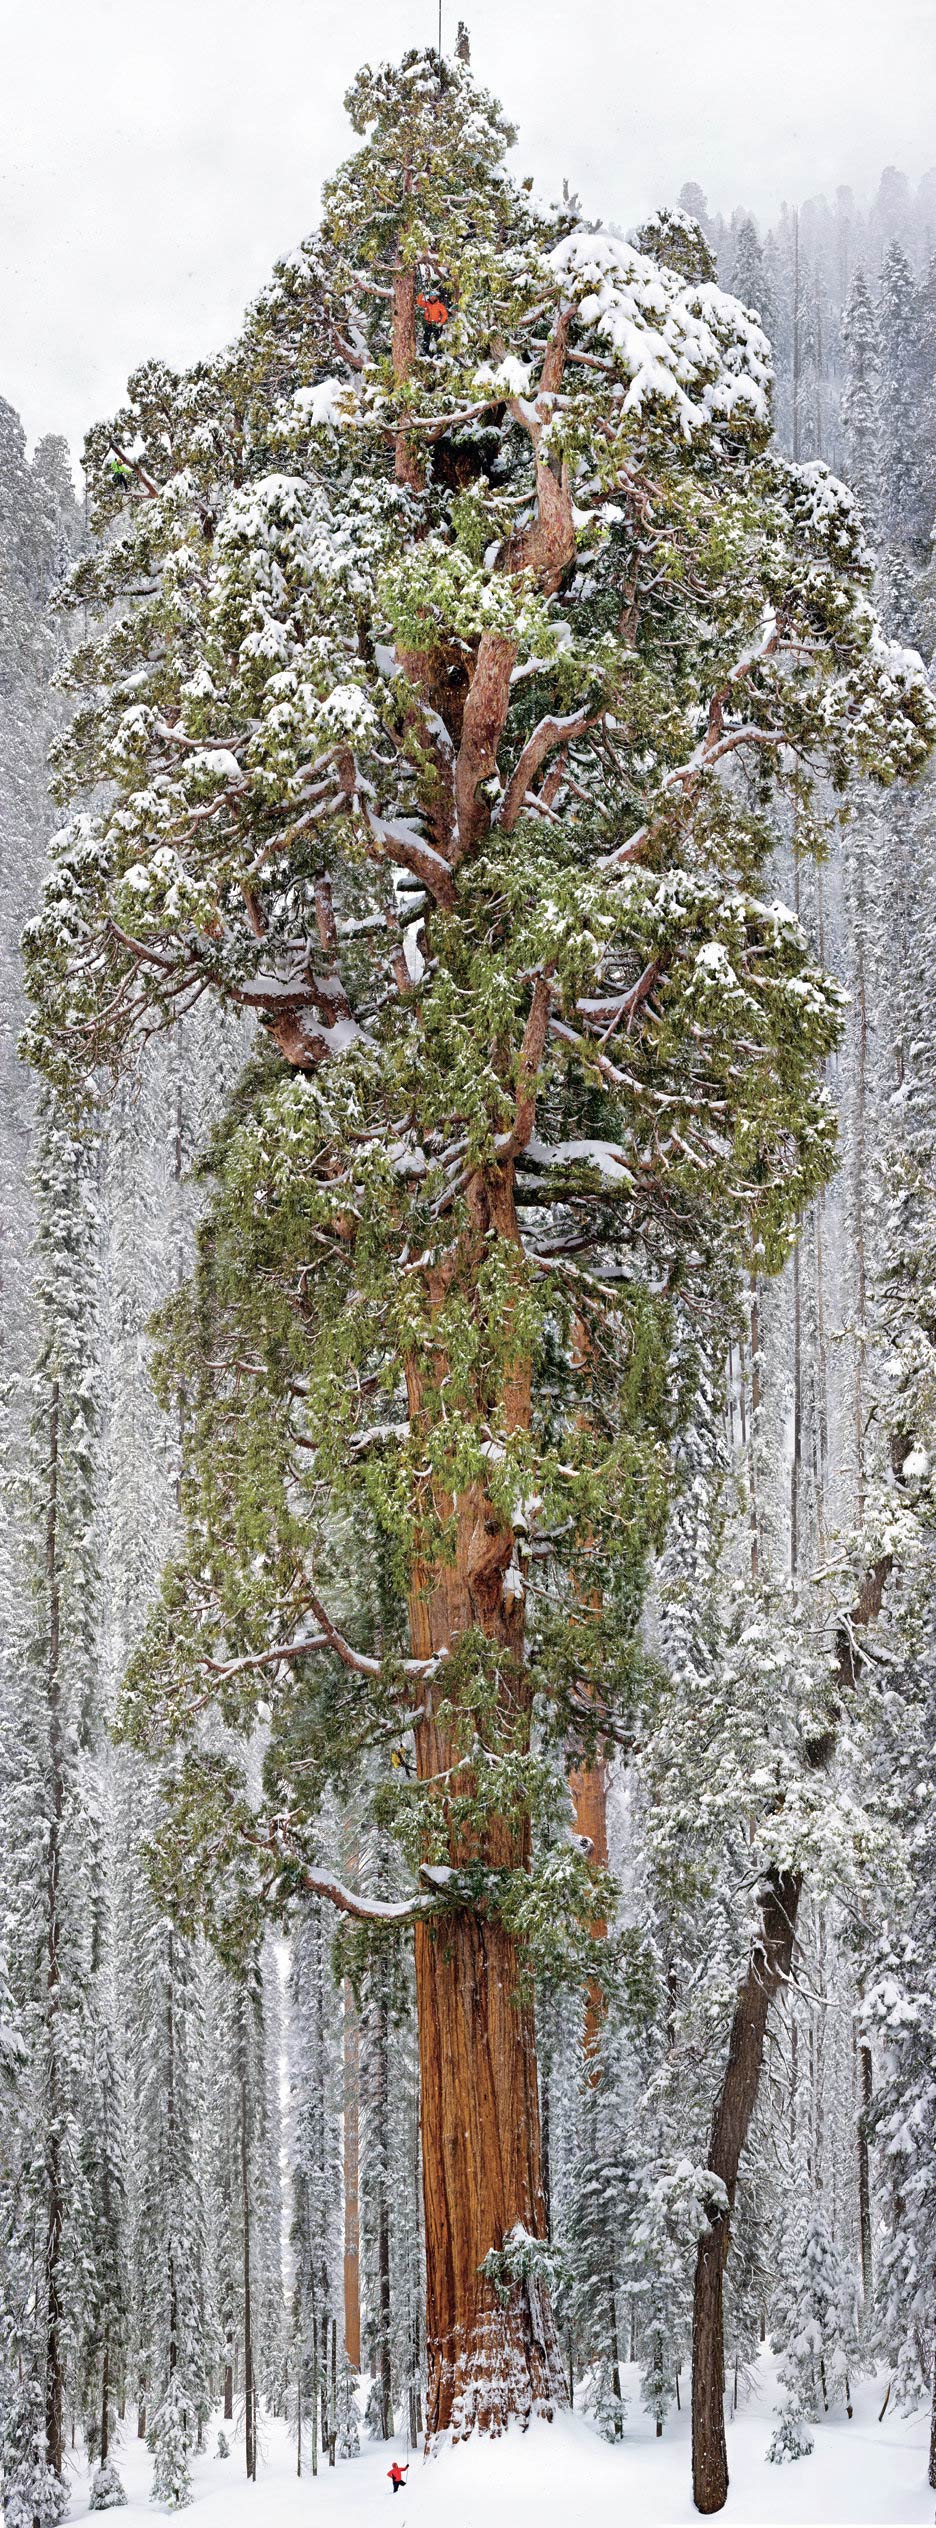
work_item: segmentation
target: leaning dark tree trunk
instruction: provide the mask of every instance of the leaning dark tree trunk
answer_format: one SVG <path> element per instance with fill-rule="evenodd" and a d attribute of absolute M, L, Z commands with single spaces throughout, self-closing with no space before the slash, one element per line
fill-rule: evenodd
<path fill-rule="evenodd" d="M 711 2514 L 724 2506 L 728 2481 L 724 2417 L 723 2283 L 740 2160 L 757 2096 L 770 2005 L 777 1988 L 789 1978 L 802 1881 L 799 1873 L 772 1871 L 761 1898 L 761 1925 L 735 2005 L 726 2068 L 713 2119 L 708 2165 L 724 2186 L 728 2208 L 714 2208 L 699 2244 L 695 2280 L 693 2319 L 692 2443 L 694 2500 L 700 2512 Z"/>
<path fill-rule="evenodd" d="M 726 2205 L 715 2205 L 698 2247 L 693 2310 L 692 2441 L 694 2501 L 701 2514 L 713 2514 L 725 2505 L 729 2483 L 724 2414 L 724 2354 L 723 2285 L 740 2161 L 758 2093 L 770 2004 L 790 1974 L 802 1880 L 800 1872 L 776 1870 L 767 1874 L 761 1899 L 761 1923 L 735 2005 L 724 2076 L 713 2116 L 708 2165 L 724 2186 Z M 885 1555 L 865 1573 L 857 1602 L 837 1630 L 836 1655 L 839 1692 L 844 1698 L 854 1682 L 859 1653 L 854 1635 L 879 1613 L 892 1559 Z M 827 1766 L 834 1752 L 838 1702 L 831 1709 L 827 1731 L 810 1742 L 806 1755 L 814 1766 Z"/>

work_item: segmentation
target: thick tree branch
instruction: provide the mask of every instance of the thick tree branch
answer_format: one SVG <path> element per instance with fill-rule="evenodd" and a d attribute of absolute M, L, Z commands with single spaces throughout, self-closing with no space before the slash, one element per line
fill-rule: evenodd
<path fill-rule="evenodd" d="M 457 830 L 454 857 L 458 862 L 474 849 L 490 829 L 491 815 L 490 801 L 483 796 L 482 786 L 497 775 L 497 753 L 509 706 L 511 678 L 517 655 L 517 643 L 501 634 L 486 633 L 482 636 L 465 706 L 455 776 Z"/>
<path fill-rule="evenodd" d="M 452 910 L 456 901 L 456 890 L 450 866 L 442 855 L 403 819 L 383 819 L 368 809 L 368 821 L 372 838 L 381 858 L 408 869 L 416 876 L 441 907 Z"/>
<path fill-rule="evenodd" d="M 509 1132 L 497 1138 L 498 1155 L 502 1158 L 514 1157 L 526 1148 L 532 1134 L 535 1117 L 538 1080 L 548 1033 L 551 999 L 550 984 L 545 974 L 539 973 L 535 979 L 531 1006 L 522 1041 L 518 1069 L 517 1096 L 514 1122 Z"/>
<path fill-rule="evenodd" d="M 506 833 L 512 832 L 520 814 L 527 791 L 542 763 L 555 748 L 567 744 L 594 724 L 595 715 L 584 709 L 561 718 L 550 714 L 541 720 L 524 747 L 506 787 L 496 821 Z"/>

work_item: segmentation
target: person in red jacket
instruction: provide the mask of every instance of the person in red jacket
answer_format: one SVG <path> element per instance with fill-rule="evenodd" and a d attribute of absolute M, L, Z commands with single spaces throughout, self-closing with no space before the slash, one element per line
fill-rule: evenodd
<path fill-rule="evenodd" d="M 392 2484 L 394 2495 L 404 2484 L 409 2462 L 402 2467 L 395 2459 L 387 2474 Z"/>

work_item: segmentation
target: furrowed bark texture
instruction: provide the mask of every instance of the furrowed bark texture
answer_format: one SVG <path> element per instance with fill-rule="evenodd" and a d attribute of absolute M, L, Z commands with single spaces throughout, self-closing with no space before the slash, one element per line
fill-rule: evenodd
<path fill-rule="evenodd" d="M 504 2298 L 479 2269 L 518 2224 L 533 2238 L 546 2238 L 546 2217 L 532 2004 L 523 1996 L 516 1944 L 494 1912 L 457 1907 L 415 1930 L 427 2271 L 427 2439 L 450 2427 L 457 2440 L 477 2426 L 496 2435 L 513 2415 L 525 2424 L 533 2411 L 550 2415 L 565 2394 L 550 2305 L 540 2290 L 517 2284 Z M 410 1603 L 411 1642 L 420 1658 L 452 1647 L 475 1626 L 502 1652 L 501 1722 L 521 1746 L 529 1743 L 530 1687 L 524 1658 L 524 1599 L 503 1583 L 514 1556 L 514 1534 L 477 1484 L 458 1502 L 453 1562 L 416 1573 Z M 490 1869 L 522 1866 L 528 1858 L 529 1830 L 497 1821 L 479 1842 L 449 1837 L 451 1867 L 479 1859 Z M 438 1784 L 461 1754 L 457 1719 L 439 1726 L 430 1691 L 415 1737 L 419 1778 Z M 515 1232 L 511 1164 L 469 1195 L 479 1234 Z M 521 1363 L 510 1373 L 503 1396 L 507 1428 L 525 1424 L 530 1412 L 530 1370 Z M 415 1373 L 409 1380 L 411 1417 L 418 1418 L 422 1399 Z"/>
<path fill-rule="evenodd" d="M 513 2415 L 525 2423 L 533 2411 L 549 2414 L 564 2399 L 551 2312 L 544 2297 L 518 2286 L 505 2304 L 478 2268 L 518 2222 L 535 2238 L 546 2233 L 532 2011 L 517 1999 L 518 1973 L 515 1946 L 500 1924 L 463 1911 L 437 1926 L 419 1925 L 416 1932 L 427 2275 L 428 2436 L 451 2427 L 457 2440 L 475 2425 L 496 2435 Z"/>
<path fill-rule="evenodd" d="M 725 2071 L 713 2118 L 708 2165 L 725 2187 L 729 2210 L 714 2212 L 698 2246 L 693 2309 L 692 2444 L 694 2501 L 701 2514 L 713 2514 L 725 2505 L 729 2483 L 724 2414 L 724 2352 L 723 2285 L 740 2161 L 758 2092 L 770 2006 L 776 1992 L 789 1979 L 803 1876 L 798 1871 L 771 1871 L 761 1901 L 761 1924 L 736 2001 Z M 879 1614 L 893 1558 L 884 1555 L 865 1573 L 855 1606 L 840 1625 L 835 1646 L 840 1694 L 848 1696 L 860 1655 L 854 1636 Z M 827 1732 L 810 1745 L 809 1760 L 820 1767 L 829 1764 L 834 1748 L 838 1710 L 833 1707 Z"/>
<path fill-rule="evenodd" d="M 605 1763 L 599 1758 L 593 1765 L 572 1768 L 568 1782 L 574 1803 L 576 1832 L 588 1838 L 592 1846 L 591 1859 L 595 1867 L 606 1868 L 608 1863 L 607 1807 L 607 1778 Z M 600 2079 L 600 2041 L 605 2009 L 603 1988 L 597 1978 L 590 1976 L 586 1989 L 583 2043 L 589 2080 L 594 2084 Z M 592 1937 L 599 1941 L 607 1938 L 607 1923 L 597 1914 L 591 1924 Z"/>

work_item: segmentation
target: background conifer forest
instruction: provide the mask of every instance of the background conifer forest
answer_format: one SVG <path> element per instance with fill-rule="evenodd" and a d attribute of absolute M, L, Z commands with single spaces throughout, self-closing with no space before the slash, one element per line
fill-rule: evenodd
<path fill-rule="evenodd" d="M 408 2461 L 401 2519 L 691 2518 L 924 2520 L 936 2485 L 936 771 L 936 577 L 936 177 L 804 203 L 768 230 L 710 208 L 696 183 L 630 238 L 562 190 L 544 202 L 512 172 L 512 125 L 473 71 L 465 42 L 360 73 L 348 97 L 352 150 L 325 188 L 320 226 L 280 262 L 231 345 L 181 375 L 153 356 L 87 437 L 80 497 L 63 441 L 27 446 L 15 411 L 0 402 L 0 1270 L 3 1288 L 0 1585 L 0 2479 L 7 2528 L 50 2528 L 71 2509 L 199 2503 L 364 2519 Z"/>

